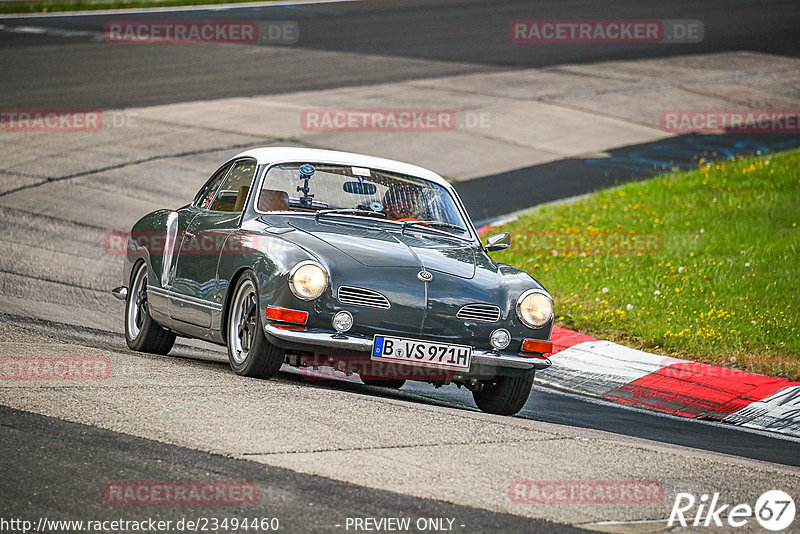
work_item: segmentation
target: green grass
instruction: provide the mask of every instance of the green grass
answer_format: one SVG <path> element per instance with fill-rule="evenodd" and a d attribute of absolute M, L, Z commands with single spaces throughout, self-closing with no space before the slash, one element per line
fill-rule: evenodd
<path fill-rule="evenodd" d="M 538 279 L 555 296 L 557 324 L 654 352 L 788 378 L 800 379 L 800 333 L 797 329 L 800 303 L 800 150 L 710 163 L 701 161 L 697 170 L 669 175 L 600 192 L 573 203 L 544 206 L 501 228 L 512 233 L 512 249 L 494 256 L 500 261 L 521 267 Z M 634 246 L 631 252 L 610 251 L 598 242 L 620 234 L 648 245 Z"/>
<path fill-rule="evenodd" d="M 21 13 L 37 13 L 113 9 L 179 6 L 233 3 L 263 0 L 76 0 L 72 1 L 68 0 L 45 0 L 41 1 L 0 2 L 0 14 Z"/>

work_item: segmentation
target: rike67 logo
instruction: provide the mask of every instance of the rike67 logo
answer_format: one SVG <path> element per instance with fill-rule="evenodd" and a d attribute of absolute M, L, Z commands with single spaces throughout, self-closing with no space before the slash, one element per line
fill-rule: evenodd
<path fill-rule="evenodd" d="M 763 528 L 772 531 L 781 531 L 786 529 L 793 523 L 796 513 L 795 504 L 791 496 L 780 490 L 771 490 L 764 493 L 757 499 L 754 507 L 746 503 L 734 505 L 721 502 L 719 493 L 715 493 L 710 497 L 705 493 L 698 499 L 690 493 L 678 493 L 672 509 L 668 523 L 669 527 L 679 524 L 684 527 L 744 527 L 754 517 Z"/>

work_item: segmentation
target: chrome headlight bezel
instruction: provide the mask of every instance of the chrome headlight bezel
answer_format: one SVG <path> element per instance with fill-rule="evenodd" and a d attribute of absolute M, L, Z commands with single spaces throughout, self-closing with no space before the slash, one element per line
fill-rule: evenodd
<path fill-rule="evenodd" d="M 524 325 L 530 328 L 540 328 L 544 326 L 554 318 L 554 302 L 552 296 L 546 291 L 542 289 L 531 289 L 522 293 L 516 301 L 516 310 L 517 316 Z M 523 314 L 521 308 L 523 301 L 530 296 L 535 294 L 544 296 L 549 301 L 550 307 L 550 312 L 547 317 L 538 323 L 534 321 L 529 322 Z"/>
<path fill-rule="evenodd" d="M 512 340 L 512 336 L 508 330 L 504 328 L 498 328 L 491 332 L 489 337 L 492 348 L 496 350 L 505 350 L 510 344 Z M 496 343 L 495 334 L 501 334 L 507 337 L 506 341 L 503 343 Z"/>
<path fill-rule="evenodd" d="M 318 262 L 313 260 L 305 260 L 296 264 L 291 270 L 288 277 L 288 285 L 293 294 L 300 300 L 309 301 L 317 299 L 323 294 L 330 284 L 330 277 L 326 268 Z M 311 293 L 307 294 L 299 290 L 295 285 L 294 278 L 299 270 L 308 266 L 312 266 L 319 269 L 324 279 L 323 283 L 318 291 L 312 294 Z"/>

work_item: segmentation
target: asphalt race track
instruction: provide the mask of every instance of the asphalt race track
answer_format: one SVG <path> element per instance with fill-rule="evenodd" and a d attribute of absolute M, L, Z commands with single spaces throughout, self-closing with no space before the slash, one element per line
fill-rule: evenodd
<path fill-rule="evenodd" d="M 567 532 L 570 527 L 515 514 L 451 504 L 448 496 L 420 498 L 418 490 L 392 492 L 356 482 L 367 475 L 392 487 L 406 474 L 416 483 L 429 477 L 436 488 L 441 478 L 479 496 L 486 488 L 477 475 L 454 466 L 433 467 L 421 459 L 422 474 L 402 464 L 404 458 L 426 453 L 428 438 L 409 437 L 432 419 L 442 433 L 443 447 L 461 447 L 465 453 L 508 443 L 513 449 L 527 447 L 525 467 L 512 460 L 510 472 L 546 473 L 545 481 L 570 472 L 566 480 L 581 479 L 581 464 L 592 465 L 590 481 L 600 474 L 610 479 L 629 479 L 632 472 L 661 481 L 666 496 L 675 484 L 706 484 L 720 492 L 735 487 L 740 476 L 760 488 L 776 484 L 786 488 L 799 463 L 798 442 L 720 425 L 653 414 L 537 386 L 524 410 L 512 419 L 478 414 L 466 390 L 410 384 L 396 392 L 343 380 L 313 379 L 291 370 L 266 383 L 233 376 L 228 370 L 224 354 L 180 343 L 167 358 L 127 353 L 121 335 L 111 332 L 7 315 L 3 317 L 4 338 L 27 343 L 37 339 L 65 349 L 83 347 L 84 354 L 110 354 L 119 383 L 99 386 L 45 386 L 28 391 L 6 387 L 2 403 L 22 406 L 39 413 L 55 399 L 59 407 L 49 410 L 56 418 L 0 407 L 0 443 L 4 448 L 1 517 L 76 519 L 158 519 L 175 521 L 195 517 L 277 517 L 286 531 L 334 532 L 349 517 L 454 517 L 462 532 L 484 532 L 489 528 L 512 532 Z M 259 485 L 260 500 L 256 505 L 235 507 L 167 506 L 152 507 L 110 506 L 103 502 L 103 487 L 112 481 L 245 480 Z M 353 464 L 353 456 L 372 452 L 382 457 L 376 471 Z M 295 398 L 284 413 L 273 411 L 275 398 L 264 393 L 277 387 L 275 394 Z M 453 438 L 452 423 L 480 427 L 478 436 Z M 329 477 L 301 474 L 316 465 L 312 454 L 322 454 Z M 100 426 L 128 430 L 117 432 L 77 423 L 74 411 L 86 412 L 84 421 L 105 420 Z M 284 432 L 311 424 L 296 436 L 262 434 L 275 425 Z M 582 514 L 566 509 L 555 514 L 575 524 Z M 297 455 L 299 463 L 292 470 L 282 468 L 283 458 Z M 163 435 L 157 440 L 131 437 L 155 431 Z M 352 437 L 344 441 L 331 425 L 341 426 Z M 357 474 L 343 484 L 332 472 Z M 374 443 L 385 433 L 401 433 L 382 444 Z M 358 430 L 366 413 L 373 429 Z M 623 508 L 614 513 L 624 520 L 630 512 Z M 508 484 L 509 467 L 503 466 L 503 483 Z M 16 347 L 20 356 L 38 351 Z M 754 491 L 749 487 L 736 490 L 744 496 Z M 208 439 L 209 426 L 218 439 Z M 231 403 L 231 391 L 240 398 Z M 650 519 L 662 519 L 655 511 Z"/>
<path fill-rule="evenodd" d="M 167 143 L 175 158 L 132 154 L 141 166 L 108 163 L 107 174 L 83 169 L 102 167 L 107 151 L 62 152 L 45 174 L 9 170 L 17 155 L 0 139 L 0 241 L 7 252 L 0 260 L 0 356 L 94 355 L 109 358 L 114 372 L 109 381 L 58 385 L 0 382 L 0 518 L 105 519 L 117 518 L 278 517 L 284 532 L 343 532 L 348 517 L 454 518 L 456 532 L 567 532 L 585 529 L 612 532 L 664 532 L 676 492 L 723 493 L 728 503 L 754 502 L 763 491 L 776 488 L 800 496 L 800 440 L 717 424 L 656 414 L 536 385 L 526 407 L 516 417 L 495 417 L 478 412 L 467 390 L 411 383 L 394 392 L 353 381 L 310 377 L 286 368 L 272 382 L 255 381 L 232 374 L 222 348 L 182 339 L 167 357 L 129 352 L 122 331 L 122 306 L 108 291 L 120 283 L 121 258 L 102 253 L 103 233 L 125 228 L 161 200 L 166 208 L 187 201 L 213 165 L 259 139 L 220 129 L 200 139 L 154 137 L 152 144 Z M 126 108 L 353 87 L 472 73 L 496 73 L 528 68 L 738 51 L 799 58 L 800 3 L 794 2 L 637 2 L 504 2 L 376 0 L 235 9 L 203 9 L 155 14 L 113 15 L 114 19 L 202 20 L 214 18 L 298 21 L 301 39 L 293 46 L 175 45 L 108 46 L 101 40 L 107 15 L 0 18 L 0 108 Z M 653 149 L 685 155 L 685 144 L 703 145 L 707 140 L 681 136 L 612 150 L 601 160 L 588 156 L 489 175 L 457 185 L 477 221 L 651 174 L 630 155 Z M 702 19 L 706 39 L 690 45 L 616 45 L 514 47 L 507 37 L 508 21 L 522 18 L 591 19 L 601 18 Z M 258 485 L 260 498 L 254 506 L 112 506 L 103 501 L 103 485 L 116 481 L 249 481 Z M 518 504 L 508 498 L 509 485 L 516 480 L 656 480 L 663 488 L 663 500 L 645 504 Z M 800 145 L 798 135 L 747 137 L 717 136 L 718 145 L 768 150 Z M 485 198 L 498 182 L 522 191 L 511 204 Z M 176 181 L 131 178 L 164 169 L 182 170 Z M 26 143 L 31 150 L 53 142 L 36 133 Z M 557 181 L 558 185 L 544 195 L 533 188 Z M 760 531 L 754 521 L 741 532 Z"/>
<path fill-rule="evenodd" d="M 28 510 L 27 517 L 39 516 L 56 517 L 78 507 L 85 515 L 101 517 L 107 513 L 103 502 L 97 499 L 92 489 L 104 486 L 109 477 L 124 480 L 133 476 L 153 480 L 213 480 L 215 476 L 255 482 L 270 498 L 261 500 L 257 506 L 225 510 L 226 514 L 253 517 L 280 518 L 281 528 L 291 532 L 329 532 L 352 516 L 389 517 L 403 516 L 455 518 L 475 531 L 497 530 L 519 532 L 530 529 L 552 532 L 576 532 L 580 529 L 545 521 L 484 511 L 437 501 L 415 498 L 343 483 L 286 470 L 223 457 L 36 415 L 0 407 L 5 427 L 0 438 L 4 453 L 2 463 L 5 474 L 2 488 L 4 499 L 0 512 L 6 517 L 20 510 Z M 172 507 L 149 515 L 154 519 L 162 520 L 209 516 L 208 509 L 196 506 L 179 509 Z M 129 507 L 119 512 L 118 517 L 136 519 L 139 512 Z M 24 474 L 18 467 L 29 464 L 32 458 L 36 461 Z M 41 480 L 49 480 L 48 488 L 41 488 Z M 41 504 L 30 507 L 33 499 Z M 79 470 L 81 477 L 73 476 Z"/>
<path fill-rule="evenodd" d="M 109 16 L 53 17 L 0 20 L 6 27 L 0 34 L 0 48 L 15 47 L 14 53 L 0 55 L 0 93 L 5 101 L 19 107 L 80 107 L 119 108 L 225 97 L 256 95 L 378 83 L 388 81 L 517 68 L 736 50 L 744 50 L 798 56 L 797 29 L 800 25 L 800 6 L 793 1 L 771 2 L 768 10 L 758 1 L 670 2 L 629 0 L 615 3 L 543 2 L 535 4 L 522 0 L 504 2 L 397 0 L 210 11 L 174 12 L 168 14 L 114 16 L 112 20 L 183 19 L 296 20 L 300 27 L 300 41 L 295 45 L 262 52 L 221 45 L 198 47 L 172 46 L 91 46 Z M 534 49 L 516 46 L 508 40 L 508 21 L 527 18 L 558 19 L 646 18 L 703 20 L 706 36 L 701 43 L 673 45 L 612 44 L 583 46 L 541 45 Z M 8 31 L 20 26 L 76 31 L 77 35 L 65 37 L 37 32 L 19 33 Z M 758 25 L 749 24 L 757 17 Z"/>

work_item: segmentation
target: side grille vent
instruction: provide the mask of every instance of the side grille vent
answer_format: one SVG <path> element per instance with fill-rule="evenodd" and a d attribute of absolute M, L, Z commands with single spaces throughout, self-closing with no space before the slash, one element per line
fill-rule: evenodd
<path fill-rule="evenodd" d="M 462 307 L 457 313 L 457 318 L 465 320 L 474 320 L 488 322 L 496 322 L 499 320 L 501 311 L 499 307 L 487 304 L 469 304 Z"/>
<path fill-rule="evenodd" d="M 362 288 L 347 286 L 340 286 L 337 295 L 338 300 L 343 304 L 384 309 L 390 309 L 390 302 L 385 296 L 375 291 Z"/>

